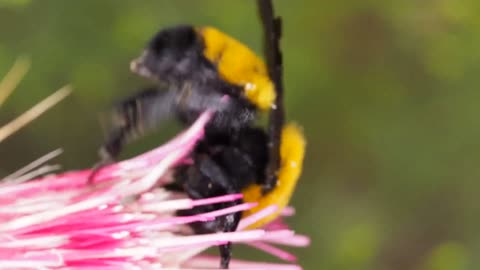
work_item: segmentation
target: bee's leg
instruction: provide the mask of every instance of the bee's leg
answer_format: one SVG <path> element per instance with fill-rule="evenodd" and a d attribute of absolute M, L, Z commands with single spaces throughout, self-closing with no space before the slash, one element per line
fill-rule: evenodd
<path fill-rule="evenodd" d="M 272 109 L 270 113 L 268 127 L 268 149 L 269 161 L 266 167 L 265 174 L 265 180 L 262 186 L 262 190 L 263 194 L 268 193 L 276 187 L 278 180 L 278 173 L 280 169 L 281 163 L 280 150 L 282 141 L 282 131 L 285 121 L 285 114 L 282 101 L 279 104 L 277 99 L 277 105 L 276 109 Z"/>
<path fill-rule="evenodd" d="M 269 192 L 275 188 L 277 184 L 278 180 L 278 173 L 280 169 L 281 163 L 280 151 L 282 140 L 282 130 L 284 123 L 284 115 L 283 106 L 279 106 L 276 110 L 270 113 L 269 125 L 268 130 L 268 143 L 269 161 L 266 167 L 265 174 L 265 180 L 262 185 L 262 193 L 265 194 Z"/>
<path fill-rule="evenodd" d="M 92 184 L 98 172 L 104 167 L 114 162 L 114 157 L 117 157 L 121 149 L 122 145 L 122 140 L 124 136 L 121 129 L 117 129 L 112 131 L 109 137 L 108 144 L 107 143 L 99 149 L 99 155 L 100 159 L 92 168 L 92 170 L 88 178 L 88 184 Z"/>
<path fill-rule="evenodd" d="M 278 180 L 278 173 L 281 163 L 280 157 L 281 135 L 285 120 L 284 96 L 283 75 L 283 58 L 280 46 L 280 41 L 282 34 L 282 20 L 274 14 L 273 5 L 271 0 L 260 0 L 256 2 L 263 28 L 264 44 L 264 53 L 268 70 L 269 76 L 274 83 L 276 95 L 274 106 L 270 111 L 269 116 L 268 132 L 269 136 L 269 162 L 266 169 L 266 180 L 262 187 L 263 194 L 267 193 L 276 187 Z"/>
<path fill-rule="evenodd" d="M 235 181 L 225 174 L 222 168 L 210 158 L 204 155 L 200 155 L 195 158 L 194 165 L 183 167 L 176 175 L 176 181 L 183 186 L 184 190 L 190 198 L 197 199 L 212 197 L 227 194 L 233 194 L 239 192 L 235 185 Z M 191 228 L 197 233 L 201 234 L 219 232 L 231 232 L 235 231 L 241 218 L 241 213 L 238 212 L 218 217 L 214 220 L 205 222 L 198 222 L 191 224 Z M 191 209 L 179 211 L 178 214 L 182 216 L 200 214 L 241 204 L 243 200 L 236 200 L 236 201 L 198 207 Z M 231 252 L 232 244 L 230 242 L 219 246 L 221 260 L 220 267 L 227 269 L 231 258 Z"/>
<path fill-rule="evenodd" d="M 228 244 L 220 245 L 219 248 L 221 258 L 220 267 L 220 268 L 224 269 L 228 269 L 231 258 L 232 252 L 232 247 L 231 242 L 226 243 Z"/>
<path fill-rule="evenodd" d="M 155 88 L 147 88 L 125 99 L 115 106 L 111 124 L 112 127 L 103 146 L 99 149 L 100 160 L 95 166 L 89 178 L 89 182 L 93 181 L 95 176 L 101 168 L 115 160 L 119 155 L 124 145 L 130 141 L 142 135 L 147 131 L 156 127 L 167 118 L 171 117 L 174 111 L 174 107 L 175 91 L 160 91 Z"/>

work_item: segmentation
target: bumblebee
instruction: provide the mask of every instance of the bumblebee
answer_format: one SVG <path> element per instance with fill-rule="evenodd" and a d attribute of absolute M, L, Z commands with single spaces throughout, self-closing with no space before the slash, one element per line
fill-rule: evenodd
<path fill-rule="evenodd" d="M 214 110 L 215 114 L 208 128 L 222 131 L 234 131 L 251 124 L 255 120 L 257 111 L 267 111 L 274 105 L 275 97 L 275 92 L 273 84 L 269 78 L 265 63 L 243 44 L 223 33 L 211 27 L 197 27 L 182 25 L 162 30 L 155 35 L 149 42 L 140 57 L 131 62 L 131 70 L 139 75 L 153 80 L 157 82 L 157 86 L 140 91 L 117 106 L 119 118 L 115 120 L 116 131 L 107 142 L 102 152 L 103 158 L 107 160 L 118 156 L 122 145 L 133 137 L 140 131 L 156 128 L 164 119 L 174 117 L 187 124 L 191 123 L 206 109 Z"/>
<path fill-rule="evenodd" d="M 276 177 L 267 176 L 267 165 L 272 159 L 268 150 L 269 138 L 267 132 L 263 129 L 253 125 L 258 111 L 267 111 L 275 107 L 275 88 L 263 61 L 245 45 L 212 27 L 197 27 L 183 25 L 161 30 L 150 40 L 140 57 L 131 62 L 131 68 L 133 72 L 157 82 L 156 86 L 147 88 L 126 99 L 116 106 L 113 128 L 100 152 L 103 162 L 116 158 L 125 144 L 151 129 L 156 128 L 166 119 L 175 118 L 186 124 L 190 124 L 206 109 L 214 111 L 214 116 L 205 128 L 205 135 L 192 152 L 193 164 L 180 167 L 176 170 L 174 181 L 168 188 L 185 192 L 190 198 L 202 198 L 242 192 L 244 196 L 243 201 L 259 203 L 257 207 L 245 212 L 220 217 L 213 221 L 193 224 L 192 229 L 197 233 L 207 233 L 223 231 L 235 231 L 242 216 L 247 216 L 270 204 L 277 204 L 279 208 L 277 212 L 253 225 L 257 227 L 274 219 L 289 200 L 301 172 L 305 146 L 305 140 L 299 128 L 293 124 L 283 125 L 282 130 L 279 157 L 280 162 Z M 186 211 L 179 211 L 179 216 L 205 212 L 241 203 L 240 199 L 236 202 L 199 207 Z M 227 269 L 231 255 L 231 244 L 220 245 L 221 267 Z"/>

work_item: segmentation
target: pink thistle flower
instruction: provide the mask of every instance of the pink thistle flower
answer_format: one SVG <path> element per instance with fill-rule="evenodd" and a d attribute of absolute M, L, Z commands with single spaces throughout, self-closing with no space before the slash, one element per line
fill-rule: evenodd
<path fill-rule="evenodd" d="M 255 203 L 246 203 L 207 213 L 190 216 L 176 216 L 175 211 L 201 205 L 212 204 L 236 200 L 243 196 L 239 194 L 196 200 L 165 190 L 161 186 L 171 181 L 171 168 L 188 161 L 187 156 L 203 133 L 203 128 L 211 115 L 207 111 L 188 129 L 166 144 L 136 157 L 107 166 L 97 174 L 94 185 L 89 185 L 87 179 L 92 171 L 88 169 L 49 175 L 26 182 L 11 181 L 0 183 L 0 269 L 89 269 L 98 270 L 123 269 L 218 269 L 219 258 L 199 255 L 204 249 L 229 242 L 242 243 L 264 251 L 290 263 L 286 264 L 263 263 L 232 260 L 230 269 L 268 269 L 279 270 L 302 269 L 294 264 L 296 257 L 274 245 L 304 247 L 309 244 L 309 237 L 296 234 L 285 225 L 280 218 L 261 228 L 247 229 L 253 224 L 277 211 L 277 207 L 272 205 L 242 220 L 236 232 L 198 235 L 186 235 L 185 228 L 189 223 L 212 220 L 219 216 L 253 208 Z M 294 215 L 293 208 L 288 208 L 281 212 L 283 216 Z"/>

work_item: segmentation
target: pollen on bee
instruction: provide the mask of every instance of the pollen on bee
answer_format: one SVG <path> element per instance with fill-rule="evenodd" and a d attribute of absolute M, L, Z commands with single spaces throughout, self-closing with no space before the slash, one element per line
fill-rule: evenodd
<path fill-rule="evenodd" d="M 256 85 L 252 83 L 246 83 L 245 86 L 245 90 L 250 91 L 252 91 L 256 89 Z"/>

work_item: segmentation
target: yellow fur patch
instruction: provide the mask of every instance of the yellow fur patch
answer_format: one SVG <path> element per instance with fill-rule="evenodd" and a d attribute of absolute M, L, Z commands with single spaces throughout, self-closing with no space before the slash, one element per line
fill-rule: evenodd
<path fill-rule="evenodd" d="M 279 207 L 276 212 L 264 218 L 251 226 L 251 228 L 257 228 L 277 218 L 284 207 L 288 205 L 290 199 L 293 193 L 297 182 L 301 174 L 305 151 L 306 143 L 303 133 L 297 125 L 293 124 L 289 124 L 283 127 L 282 133 L 280 153 L 281 159 L 281 165 L 278 174 L 278 179 L 277 186 L 270 192 L 265 195 L 262 195 L 261 186 L 257 185 L 253 185 L 248 187 L 242 191 L 245 202 L 257 202 L 258 206 L 249 210 L 244 212 L 244 217 L 251 215 L 268 206 L 274 204 Z"/>
<path fill-rule="evenodd" d="M 273 83 L 269 78 L 266 66 L 262 60 L 250 49 L 238 41 L 214 28 L 210 27 L 203 27 L 198 29 L 204 40 L 205 45 L 204 54 L 206 58 L 216 65 L 221 76 L 227 81 L 233 84 L 243 86 L 245 97 L 262 110 L 267 110 L 271 108 L 275 100 L 276 96 Z"/>

